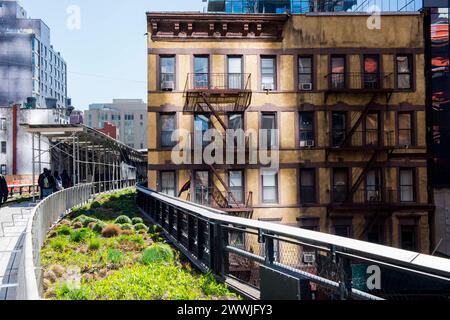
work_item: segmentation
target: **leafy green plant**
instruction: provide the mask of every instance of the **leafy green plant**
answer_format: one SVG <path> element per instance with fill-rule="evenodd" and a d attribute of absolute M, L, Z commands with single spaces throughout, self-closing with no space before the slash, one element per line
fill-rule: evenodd
<path fill-rule="evenodd" d="M 145 230 L 143 231 L 148 231 L 148 227 L 144 224 L 143 223 L 139 223 L 135 225 L 134 224 L 134 228 L 136 231 Z"/>
<path fill-rule="evenodd" d="M 128 216 L 122 215 L 118 217 L 115 221 L 116 224 L 131 224 L 132 222 L 132 221 Z"/>
<path fill-rule="evenodd" d="M 89 299 L 89 295 L 86 289 L 81 287 L 79 288 L 74 285 L 73 284 L 68 282 L 64 282 L 64 283 L 58 285 L 56 291 L 56 293 L 57 299 L 62 300 L 87 300 Z"/>
<path fill-rule="evenodd" d="M 67 236 L 71 234 L 72 233 L 72 229 L 67 225 L 61 225 L 63 226 L 59 227 L 56 231 L 58 235 L 65 235 Z"/>
<path fill-rule="evenodd" d="M 120 226 L 122 230 L 134 230 L 133 225 L 129 223 L 124 223 L 126 224 L 121 224 Z"/>
<path fill-rule="evenodd" d="M 142 224 L 144 223 L 143 219 L 139 217 L 136 217 L 132 219 L 132 223 L 133 225 Z"/>
<path fill-rule="evenodd" d="M 71 233 L 70 237 L 70 241 L 80 243 L 80 242 L 84 242 L 87 239 L 92 237 L 93 236 L 91 230 L 86 228 L 84 228 L 75 231 Z"/>
<path fill-rule="evenodd" d="M 208 273 L 206 274 L 201 276 L 199 280 L 199 283 L 200 287 L 205 294 L 209 296 L 217 296 L 221 297 L 225 296 L 229 294 L 229 292 L 226 286 L 221 284 L 217 282 L 213 275 L 214 274 Z"/>
<path fill-rule="evenodd" d="M 158 243 L 154 243 L 149 248 L 145 249 L 142 255 L 141 260 L 142 264 L 148 265 L 154 263 L 167 262 L 172 263 L 175 257 L 174 252 L 170 246 L 166 244 Z"/>
<path fill-rule="evenodd" d="M 95 201 L 91 203 L 90 208 L 92 209 L 96 209 L 101 208 L 101 204 L 97 201 Z"/>
<path fill-rule="evenodd" d="M 64 251 L 64 250 L 68 244 L 67 240 L 63 238 L 59 237 L 50 241 L 49 246 L 50 244 L 50 248 L 56 251 L 60 252 Z"/>
<path fill-rule="evenodd" d="M 102 221 L 98 221 L 94 226 L 92 230 L 95 232 L 99 234 L 101 234 L 103 230 L 107 225 L 107 224 Z"/>
<path fill-rule="evenodd" d="M 100 240 L 96 238 L 93 238 L 89 240 L 88 247 L 89 250 L 92 251 L 98 250 L 100 248 L 101 244 Z"/>
<path fill-rule="evenodd" d="M 114 249 L 109 249 L 107 255 L 107 261 L 115 266 L 119 266 L 121 264 L 124 259 L 123 253 L 121 251 Z"/>

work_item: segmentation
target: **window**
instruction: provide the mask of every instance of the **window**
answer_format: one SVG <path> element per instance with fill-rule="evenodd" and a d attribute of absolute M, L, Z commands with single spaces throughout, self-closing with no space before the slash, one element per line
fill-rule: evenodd
<path fill-rule="evenodd" d="M 300 128 L 300 147 L 314 147 L 315 138 L 314 129 L 314 113 L 312 112 L 300 112 L 299 116 Z"/>
<path fill-rule="evenodd" d="M 334 234 L 338 236 L 345 237 L 351 237 L 352 235 L 352 231 L 351 227 L 352 223 L 351 220 L 347 219 L 336 219 L 333 224 L 334 230 Z"/>
<path fill-rule="evenodd" d="M 261 57 L 261 89 L 264 90 L 276 90 L 276 58 L 274 57 Z"/>
<path fill-rule="evenodd" d="M 384 244 L 384 228 L 383 224 L 379 223 L 381 224 L 376 224 L 372 226 L 372 227 L 367 233 L 367 241 L 373 243 L 380 244 Z"/>
<path fill-rule="evenodd" d="M 229 171 L 229 184 L 230 190 L 234 198 L 235 199 L 229 199 L 232 204 L 234 204 L 234 200 L 236 200 L 238 204 L 240 204 L 244 203 L 245 199 L 244 198 L 244 190 L 243 171 L 238 170 L 240 171 Z"/>
<path fill-rule="evenodd" d="M 7 143 L 6 141 L 2 141 L 1 144 L 1 153 L 4 154 L 7 152 Z"/>
<path fill-rule="evenodd" d="M 400 169 L 400 181 L 399 185 L 400 189 L 400 201 L 403 202 L 414 202 L 415 200 L 415 186 L 414 169 L 410 168 L 404 168 Z"/>
<path fill-rule="evenodd" d="M 160 190 L 161 192 L 170 196 L 176 196 L 175 177 L 175 172 L 173 171 L 164 171 L 166 172 L 161 172 L 161 176 L 160 177 L 161 181 Z"/>
<path fill-rule="evenodd" d="M 413 128 L 412 113 L 399 113 L 398 116 L 398 141 L 400 146 L 406 146 L 404 147 L 412 146 L 414 137 L 413 136 Z"/>
<path fill-rule="evenodd" d="M 174 146 L 176 142 L 172 140 L 172 135 L 174 131 L 176 128 L 176 123 L 175 114 L 161 114 L 160 117 L 160 129 L 161 127 L 160 136 L 160 146 L 163 147 L 172 147 Z"/>
<path fill-rule="evenodd" d="M 380 87 L 379 76 L 379 56 L 377 55 L 365 55 L 364 58 L 364 89 L 377 89 Z"/>
<path fill-rule="evenodd" d="M 4 164 L 2 164 L 0 170 L 2 175 L 6 175 L 7 173 L 7 166 Z"/>
<path fill-rule="evenodd" d="M 348 191 L 348 170 L 345 168 L 337 168 L 333 170 L 333 191 L 332 193 L 333 197 L 333 201 L 338 203 L 343 202 L 347 199 Z"/>
<path fill-rule="evenodd" d="M 312 57 L 299 57 L 298 62 L 298 70 L 299 90 L 303 91 L 312 90 L 313 84 L 313 74 Z"/>
<path fill-rule="evenodd" d="M 345 70 L 346 68 L 345 60 L 345 56 L 332 56 L 331 59 L 331 80 L 330 78 L 331 83 L 330 84 L 332 89 L 341 89 L 345 88 L 346 82 Z"/>
<path fill-rule="evenodd" d="M 411 63 L 412 59 L 410 55 L 399 55 L 396 57 L 397 71 L 397 88 L 399 89 L 403 89 L 407 90 L 412 88 L 412 68 Z"/>
<path fill-rule="evenodd" d="M 300 202 L 303 204 L 315 203 L 316 201 L 316 186 L 315 179 L 316 181 L 315 173 L 315 169 L 302 169 L 300 172 Z"/>
<path fill-rule="evenodd" d="M 173 57 L 160 57 L 160 85 L 161 90 L 165 90 L 170 91 L 175 89 L 175 57 L 171 56 Z"/>
<path fill-rule="evenodd" d="M 380 133 L 379 128 L 379 117 L 378 113 L 369 113 L 366 117 L 366 125 L 365 140 L 365 144 L 369 146 L 375 146 L 379 144 L 379 138 Z"/>
<path fill-rule="evenodd" d="M 346 113 L 344 112 L 332 112 L 332 146 L 335 147 L 341 147 L 345 141 L 346 137 Z"/>
<path fill-rule="evenodd" d="M 244 118 L 243 114 L 237 113 L 233 114 L 229 114 L 228 117 L 228 129 L 233 131 L 234 136 L 233 149 L 233 151 L 235 147 L 243 149 L 245 146 L 245 134 L 243 130 L 244 130 Z"/>
<path fill-rule="evenodd" d="M 194 73 L 195 71 L 193 82 L 194 80 L 194 88 L 199 89 L 201 88 L 206 89 L 210 87 L 209 78 L 209 57 L 207 56 L 195 56 L 194 59 Z"/>
<path fill-rule="evenodd" d="M 369 171 L 366 176 L 366 201 L 371 202 L 377 202 L 381 201 L 382 197 L 382 174 L 381 169 L 377 168 Z"/>
<path fill-rule="evenodd" d="M 418 245 L 418 230 L 417 223 L 415 220 L 409 219 L 404 221 L 400 221 L 400 244 L 402 249 L 407 250 L 413 251 L 417 251 L 419 250 Z"/>
<path fill-rule="evenodd" d="M 267 147 L 267 150 L 271 148 L 276 147 L 277 143 L 276 126 L 276 115 L 272 113 L 268 113 L 266 114 L 262 114 L 262 130 L 266 130 L 262 132 L 262 140 L 260 146 L 261 148 Z"/>
<path fill-rule="evenodd" d="M 196 171 L 195 174 L 195 202 L 199 204 L 205 205 L 209 205 L 210 186 L 209 177 L 209 172 L 207 171 Z"/>
<path fill-rule="evenodd" d="M 209 143 L 210 145 L 210 140 L 205 138 L 205 134 L 210 128 L 210 120 L 209 116 L 200 114 L 196 114 L 194 117 L 194 139 L 196 144 L 201 143 L 204 149 Z"/>
<path fill-rule="evenodd" d="M 319 231 L 320 229 L 320 218 L 300 218 L 300 228 L 301 228 L 313 231 Z"/>
<path fill-rule="evenodd" d="M 262 202 L 270 204 L 271 203 L 277 203 L 278 201 L 278 174 L 276 171 L 268 170 L 263 170 L 262 173 L 262 184 L 263 188 L 262 195 Z"/>
<path fill-rule="evenodd" d="M 6 118 L 1 118 L 0 121 L 0 130 L 4 131 L 7 130 Z"/>
<path fill-rule="evenodd" d="M 228 88 L 231 89 L 242 89 L 243 78 L 242 69 L 242 57 L 238 56 L 229 56 L 228 59 Z"/>

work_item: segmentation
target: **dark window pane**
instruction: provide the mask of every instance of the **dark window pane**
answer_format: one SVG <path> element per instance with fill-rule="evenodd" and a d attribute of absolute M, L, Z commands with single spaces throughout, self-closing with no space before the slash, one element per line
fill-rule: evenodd
<path fill-rule="evenodd" d="M 334 147 L 340 146 L 344 143 L 346 136 L 346 114 L 342 112 L 333 112 L 332 115 L 332 143 Z"/>
<path fill-rule="evenodd" d="M 406 250 L 417 251 L 418 248 L 417 243 L 417 230 L 416 226 L 405 225 L 401 225 L 401 245 L 402 249 Z"/>
<path fill-rule="evenodd" d="M 176 196 L 175 179 L 175 172 L 162 172 L 161 175 L 161 192 L 171 196 Z"/>
<path fill-rule="evenodd" d="M 176 141 L 172 141 L 172 135 L 174 131 L 176 128 L 175 119 L 175 115 L 173 114 L 168 115 L 166 114 L 162 114 L 164 115 L 160 115 L 160 125 L 161 129 L 160 136 L 160 141 L 161 147 L 171 147 L 175 145 Z"/>
<path fill-rule="evenodd" d="M 301 203 L 315 203 L 316 201 L 316 191 L 315 174 L 315 170 L 313 169 L 307 169 L 305 170 L 301 170 L 300 183 L 301 184 L 300 189 L 300 195 Z"/>
<path fill-rule="evenodd" d="M 299 114 L 300 128 L 300 147 L 314 146 L 314 139 L 315 141 L 314 132 L 314 113 L 312 112 L 302 112 Z"/>
<path fill-rule="evenodd" d="M 414 193 L 415 186 L 414 177 L 414 173 L 413 169 L 400 169 L 400 201 L 403 202 L 414 202 L 415 200 L 415 191 Z"/>

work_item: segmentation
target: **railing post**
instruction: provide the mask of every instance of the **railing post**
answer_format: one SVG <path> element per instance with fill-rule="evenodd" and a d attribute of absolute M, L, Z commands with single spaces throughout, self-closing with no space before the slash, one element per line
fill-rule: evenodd
<path fill-rule="evenodd" d="M 263 242 L 265 243 L 265 260 L 267 264 L 273 264 L 273 263 L 275 260 L 274 252 L 275 254 L 274 247 L 274 239 L 271 237 L 266 236 L 266 234 L 262 232 L 262 236 L 264 240 Z"/>
<path fill-rule="evenodd" d="M 170 206 L 168 208 L 168 231 L 171 236 L 173 234 L 174 226 L 174 211 L 175 211 L 174 207 Z"/>
<path fill-rule="evenodd" d="M 194 217 L 192 217 L 189 213 L 188 217 L 187 222 L 188 220 L 188 228 L 187 232 L 188 236 L 188 250 L 191 252 L 193 250 L 195 241 L 194 236 Z"/>
<path fill-rule="evenodd" d="M 181 242 L 182 238 L 182 230 L 183 218 L 183 214 L 182 212 L 178 212 L 178 210 L 177 209 L 176 222 L 176 232 L 177 230 L 176 237 L 178 242 Z"/>
<path fill-rule="evenodd" d="M 342 282 L 340 282 L 340 288 L 341 300 L 344 300 L 351 299 L 352 287 L 352 269 L 350 259 L 342 257 L 340 257 L 340 258 L 342 262 Z"/>
<path fill-rule="evenodd" d="M 218 225 L 217 232 L 218 237 L 217 260 L 218 262 L 217 267 L 219 271 L 219 274 L 225 275 L 229 273 L 229 256 L 227 251 L 226 250 L 227 245 L 228 247 L 229 241 L 229 233 L 227 229 L 222 226 Z"/>

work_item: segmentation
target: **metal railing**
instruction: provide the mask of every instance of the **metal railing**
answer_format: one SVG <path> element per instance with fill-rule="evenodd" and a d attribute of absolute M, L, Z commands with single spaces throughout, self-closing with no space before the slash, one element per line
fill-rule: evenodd
<path fill-rule="evenodd" d="M 187 77 L 186 86 L 186 90 L 203 91 L 232 91 L 251 90 L 251 74 L 241 73 L 214 73 L 210 74 L 206 73 L 189 73 Z"/>
<path fill-rule="evenodd" d="M 12 185 L 8 186 L 8 188 L 9 196 L 12 197 L 16 195 L 18 195 L 20 196 L 24 194 L 28 194 L 32 195 L 34 191 L 34 187 L 36 187 L 36 192 L 40 191 L 39 190 L 39 188 L 36 184 L 36 186 L 34 186 L 31 184 L 23 184 L 21 185 Z"/>
<path fill-rule="evenodd" d="M 339 92 L 357 91 L 364 92 L 373 92 L 385 90 L 393 90 L 394 88 L 393 73 L 329 73 L 326 77 L 328 81 L 328 90 Z"/>
<path fill-rule="evenodd" d="M 303 283 L 301 295 L 302 299 L 393 299 L 400 296 L 413 298 L 426 291 L 429 296 L 446 299 L 450 290 L 450 260 L 332 235 L 288 226 L 228 216 L 222 211 L 209 208 L 158 193 L 138 185 L 137 203 L 142 212 L 163 229 L 169 240 L 203 272 L 212 272 L 219 278 L 246 295 L 256 298 L 265 298 L 269 292 L 286 290 L 276 280 L 267 285 L 266 269 L 270 269 L 280 276 L 285 275 L 296 278 Z M 374 288 L 369 288 L 367 280 L 369 271 L 379 268 L 380 273 L 380 285 Z M 249 292 L 260 292 L 255 296 Z"/>
<path fill-rule="evenodd" d="M 49 196 L 40 202 L 34 207 L 24 235 L 24 243 L 18 266 L 18 277 L 17 300 L 38 300 L 42 291 L 42 270 L 40 266 L 41 254 L 41 249 L 45 241 L 48 232 L 56 223 L 70 212 L 72 208 L 85 204 L 98 194 L 118 190 L 129 187 L 135 186 L 137 180 L 114 181 L 107 181 L 83 184 L 57 192 Z"/>

